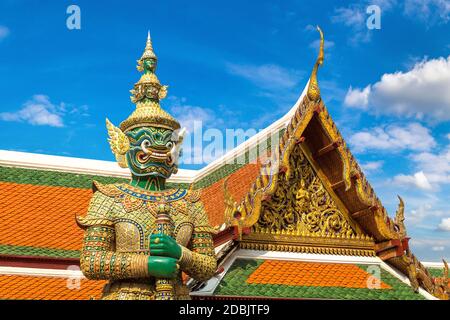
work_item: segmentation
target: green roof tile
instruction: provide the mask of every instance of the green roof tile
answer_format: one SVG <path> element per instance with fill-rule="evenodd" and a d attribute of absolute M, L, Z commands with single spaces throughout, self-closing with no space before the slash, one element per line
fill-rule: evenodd
<path fill-rule="evenodd" d="M 431 275 L 431 276 L 436 278 L 438 277 L 442 277 L 444 273 L 444 272 L 443 268 L 427 268 L 427 269 Z M 450 279 L 450 275 L 449 273 L 449 277 Z"/>
<path fill-rule="evenodd" d="M 259 259 L 254 260 L 244 259 L 237 259 L 229 270 L 219 285 L 214 293 L 215 295 L 234 296 L 258 296 L 280 298 L 326 299 L 340 299 L 365 300 L 369 299 L 384 300 L 420 300 L 425 298 L 422 295 L 414 293 L 411 287 L 405 284 L 395 277 L 386 271 L 382 269 L 381 274 L 382 281 L 390 286 L 391 289 L 346 288 L 342 287 L 316 287 L 285 285 L 265 284 L 249 284 L 245 281 L 258 267 L 265 260 Z M 367 266 L 357 265 L 361 268 L 367 268 Z"/>
<path fill-rule="evenodd" d="M 0 254 L 6 255 L 29 256 L 45 257 L 58 258 L 79 258 L 81 253 L 77 250 L 67 250 L 61 249 L 45 248 L 26 246 L 2 245 L 1 243 L 0 248 Z"/>
<path fill-rule="evenodd" d="M 92 187 L 92 181 L 95 180 L 103 184 L 120 183 L 127 183 L 129 179 L 82 174 L 32 169 L 6 167 L 0 166 L 0 181 L 22 184 L 26 184 L 50 186 L 70 187 L 74 188 L 89 189 Z M 189 184 L 180 184 L 168 183 L 167 188 L 187 188 Z"/>

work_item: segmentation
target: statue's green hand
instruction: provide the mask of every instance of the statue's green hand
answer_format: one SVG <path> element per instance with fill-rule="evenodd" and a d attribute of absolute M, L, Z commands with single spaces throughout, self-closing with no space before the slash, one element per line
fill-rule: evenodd
<path fill-rule="evenodd" d="M 153 256 L 149 256 L 148 261 L 148 268 L 149 274 L 157 278 L 175 278 L 178 273 L 178 268 L 177 260 L 173 258 L 167 257 Z"/>
<path fill-rule="evenodd" d="M 150 256 L 161 256 L 174 258 L 178 260 L 181 255 L 181 248 L 173 238 L 169 236 L 160 234 L 153 234 L 150 238 Z"/>

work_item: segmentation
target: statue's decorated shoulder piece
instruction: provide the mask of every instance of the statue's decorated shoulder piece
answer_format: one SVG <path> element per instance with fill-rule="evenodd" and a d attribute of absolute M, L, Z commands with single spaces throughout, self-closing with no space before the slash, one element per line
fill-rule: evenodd
<path fill-rule="evenodd" d="M 207 215 L 200 200 L 199 191 L 182 189 L 166 189 L 165 182 L 177 170 L 184 130 L 180 130 L 180 124 L 160 106 L 159 101 L 167 95 L 167 87 L 161 85 L 155 74 L 157 58 L 153 51 L 151 40 L 149 35 L 143 56 L 138 61 L 138 68 L 143 74 L 132 91 L 131 101 L 136 104 L 136 110 L 117 128 L 108 119 L 106 122 L 111 148 L 120 166 L 129 168 L 133 177 L 129 184 L 121 183 L 104 185 L 94 181 L 93 188 L 94 192 L 86 216 L 77 217 L 77 224 L 85 230 L 83 246 L 80 261 L 81 268 L 85 276 L 90 279 L 109 279 L 103 293 L 103 299 L 184 299 L 189 297 L 188 289 L 181 279 L 181 270 L 196 280 L 203 281 L 208 279 L 216 272 L 216 261 L 212 239 L 213 228 L 209 227 Z"/>

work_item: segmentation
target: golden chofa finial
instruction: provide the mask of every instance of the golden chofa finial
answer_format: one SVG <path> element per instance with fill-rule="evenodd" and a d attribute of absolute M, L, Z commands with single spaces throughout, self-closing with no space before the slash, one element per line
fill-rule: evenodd
<path fill-rule="evenodd" d="M 320 91 L 317 79 L 317 75 L 318 67 L 323 64 L 324 56 L 324 38 L 323 33 L 319 26 L 317 26 L 317 30 L 319 31 L 321 39 L 320 40 L 320 47 L 318 56 L 311 75 L 308 88 L 307 95 L 310 101 L 319 101 L 320 99 Z"/>

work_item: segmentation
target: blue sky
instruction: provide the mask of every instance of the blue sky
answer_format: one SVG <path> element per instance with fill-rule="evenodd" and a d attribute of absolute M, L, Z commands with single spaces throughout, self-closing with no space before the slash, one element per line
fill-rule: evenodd
<path fill-rule="evenodd" d="M 318 34 L 312 26 L 321 25 L 327 39 L 325 62 L 319 73 L 322 95 L 330 112 L 388 211 L 393 215 L 397 205 L 397 193 L 405 199 L 407 224 L 413 248 L 419 257 L 428 260 L 450 258 L 450 1 L 436 0 L 331 1 L 316 3 L 309 1 L 237 1 L 215 2 L 213 6 L 210 1 L 7 1 L 0 2 L 0 149 L 108 160 L 114 160 L 106 141 L 105 116 L 118 125 L 133 109 L 128 93 L 139 76 L 135 66 L 145 44 L 146 32 L 150 29 L 159 63 L 157 73 L 161 83 L 169 85 L 169 95 L 162 105 L 187 126 L 192 119 L 202 120 L 205 126 L 223 131 L 228 128 L 262 129 L 289 110 L 306 84 L 317 53 Z M 81 8 L 81 30 L 68 30 L 66 9 L 73 3 Z M 381 30 L 368 30 L 366 8 L 373 4 L 381 7 Z"/>

